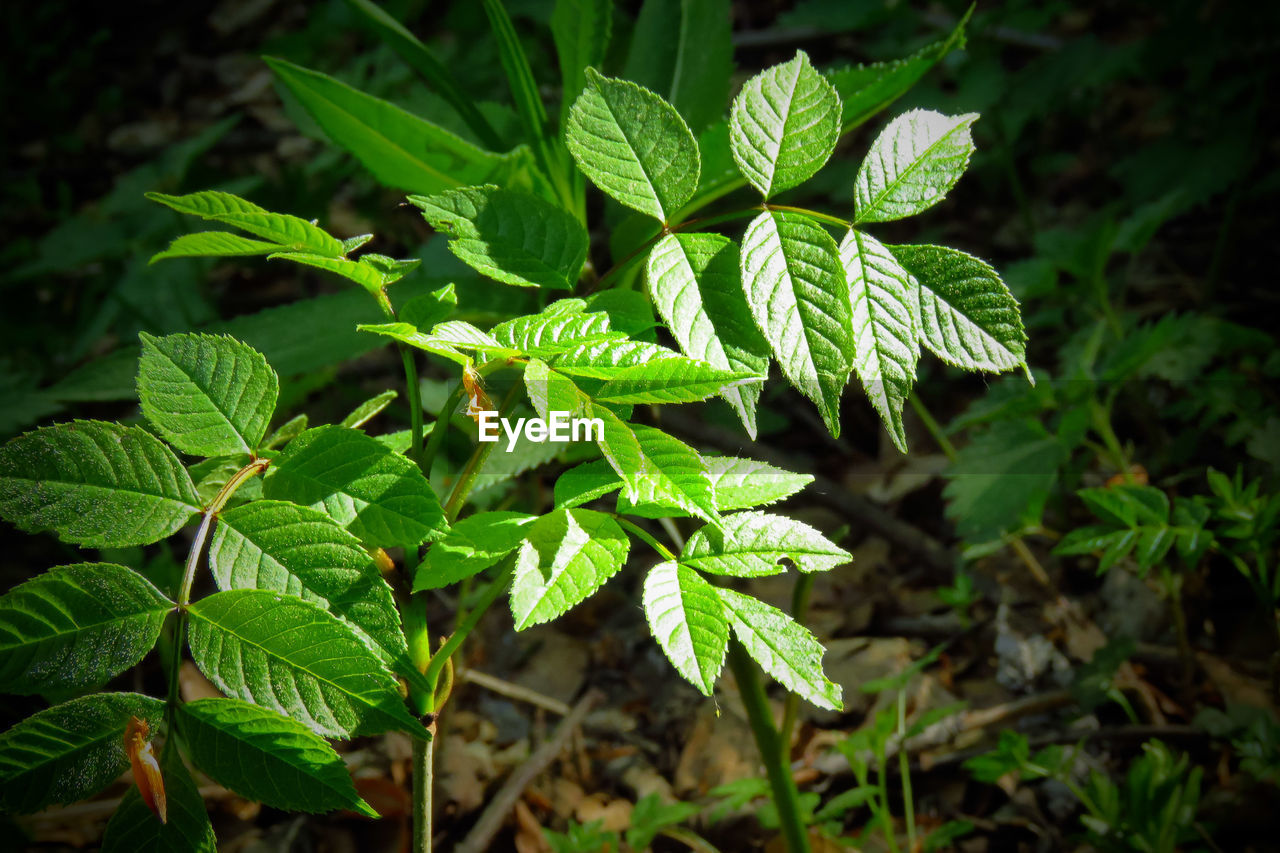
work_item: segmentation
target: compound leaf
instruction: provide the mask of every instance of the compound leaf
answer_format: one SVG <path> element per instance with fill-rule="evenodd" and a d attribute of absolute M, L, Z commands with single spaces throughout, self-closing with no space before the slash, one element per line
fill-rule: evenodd
<path fill-rule="evenodd" d="M 812 634 L 782 611 L 756 599 L 729 589 L 715 588 L 732 626 L 734 635 L 754 660 L 784 687 L 819 707 L 835 710 L 841 710 L 841 687 L 828 680 L 822 670 L 821 663 L 825 650 Z"/>
<path fill-rule="evenodd" d="M 921 212 L 942 200 L 963 174 L 974 148 L 970 127 L 979 115 L 972 113 L 951 117 L 930 110 L 910 110 L 896 118 L 875 139 L 855 178 L 856 222 L 883 222 L 902 218 Z"/>
<path fill-rule="evenodd" d="M 490 334 L 502 345 L 537 358 L 548 358 L 579 345 L 617 339 L 625 337 L 622 333 L 611 331 L 609 315 L 602 312 L 567 314 L 540 314 L 518 317 L 499 324 L 490 329 Z"/>
<path fill-rule="evenodd" d="M 376 295 L 386 287 L 397 282 L 420 265 L 420 259 L 398 260 L 374 253 L 366 253 L 355 261 L 344 258 L 335 258 L 304 252 L 278 252 L 269 256 L 269 259 L 283 259 L 324 270 L 341 276 L 358 284 L 367 291 Z"/>
<path fill-rule="evenodd" d="M 816 173 L 828 160 L 840 136 L 841 116 L 840 98 L 830 83 L 814 69 L 805 53 L 799 50 L 795 58 L 761 72 L 748 81 L 733 102 L 730 120 L 732 154 L 742 173 L 765 198 L 799 185 Z"/>
<path fill-rule="evenodd" d="M 124 547 L 150 544 L 174 534 L 199 511 L 200 503 L 191 479 L 173 452 L 158 439 L 139 428 L 97 421 L 77 421 L 38 429 L 18 437 L 0 448 L 0 513 L 26 532 L 53 530 L 63 541 L 93 547 Z"/>
<path fill-rule="evenodd" d="M 124 748 L 124 734 L 131 717 L 146 720 L 153 731 L 158 730 L 163 719 L 164 703 L 148 696 L 130 693 L 96 693 L 37 712 L 0 735 L 0 806 L 7 813 L 29 814 L 54 804 L 68 804 L 97 794 L 128 768 L 129 761 Z"/>
<path fill-rule="evenodd" d="M 285 811 L 322 813 L 344 808 L 375 819 L 379 816 L 357 793 L 345 763 L 330 745 L 300 722 L 236 699 L 210 698 L 179 705 L 176 720 L 193 764 L 216 782 L 245 798 Z"/>
<path fill-rule="evenodd" d="M 626 423 L 605 407 L 593 404 L 591 414 L 604 422 L 603 438 L 599 443 L 602 454 L 622 479 L 624 486 L 621 502 L 624 509 L 639 515 L 648 504 L 668 514 L 688 513 L 713 523 L 717 521 L 714 498 L 704 462 L 696 450 L 655 428 Z"/>
<path fill-rule="evenodd" d="M 219 231 L 209 231 L 181 235 L 170 244 L 169 248 L 152 256 L 149 263 L 168 258 L 199 257 L 220 257 L 266 255 L 279 251 L 283 248 L 279 243 L 255 240 L 231 233 Z"/>
<path fill-rule="evenodd" d="M 840 257 L 845 271 L 853 312 L 853 338 L 856 370 L 869 399 L 881 418 L 899 451 L 906 452 L 906 437 L 902 419 L 902 409 L 910 393 L 919 355 L 916 331 L 917 283 L 886 248 L 871 236 L 851 229 L 840 246 Z"/>
<path fill-rule="evenodd" d="M 170 335 L 158 338 L 141 332 L 142 350 L 137 383 L 143 414 L 168 442 L 184 453 L 208 457 L 250 453 L 257 449 L 266 432 L 278 398 L 278 377 L 260 353 L 231 337 L 192 333 Z"/>
<path fill-rule="evenodd" d="M 338 426 L 326 426 L 302 432 L 273 462 L 263 486 L 263 496 L 324 510 L 367 545 L 380 547 L 417 545 L 445 530 L 443 511 L 431 486 L 414 463 L 361 431 Z"/>
<path fill-rule="evenodd" d="M 729 625 L 716 590 L 691 569 L 670 561 L 655 566 L 646 576 L 643 592 L 643 604 L 651 632 L 676 670 L 706 696 L 712 696 L 715 683 L 723 666 L 729 638 Z"/>
<path fill-rule="evenodd" d="M 508 511 L 476 513 L 455 523 L 442 540 L 432 545 L 414 577 L 413 591 L 418 591 L 445 587 L 474 575 L 496 564 L 504 557 L 519 547 L 536 517 L 528 514 Z"/>
<path fill-rule="evenodd" d="M 580 505 L 599 498 L 621 488 L 623 484 L 617 473 L 607 460 L 600 459 L 577 466 L 561 474 L 554 486 L 554 504 L 556 508 L 568 508 Z"/>
<path fill-rule="evenodd" d="M 202 796 L 182 760 L 178 749 L 166 748 L 160 758 L 161 770 L 165 784 L 168 822 L 162 823 L 143 800 L 137 786 L 131 786 L 106 827 L 102 847 L 103 853 L 168 853 L 179 850 L 195 853 L 217 853 L 216 840 Z"/>
<path fill-rule="evenodd" d="M 511 607 L 517 631 L 555 619 L 591 595 L 622 567 L 629 550 L 629 540 L 613 518 L 598 512 L 576 508 L 555 510 L 531 523 L 518 553 L 511 593 Z"/>
<path fill-rule="evenodd" d="M 759 375 L 768 373 L 769 348 L 756 327 L 739 283 L 739 254 L 736 244 L 719 234 L 677 233 L 666 236 L 650 251 L 647 264 L 649 290 L 655 306 L 683 351 L 688 355 L 723 370 Z M 756 433 L 756 408 L 761 389 L 759 383 L 745 383 L 723 388 L 720 394 L 734 410 L 752 438 Z"/>
<path fill-rule="evenodd" d="M 275 250 L 305 251 L 332 257 L 340 257 L 345 253 L 342 242 L 310 222 L 295 216 L 270 212 L 255 204 L 230 193 L 208 190 L 179 196 L 150 191 L 145 194 L 147 198 L 181 213 L 236 227 L 276 244 Z"/>
<path fill-rule="evenodd" d="M 700 169 L 698 147 L 689 128 L 676 110 L 658 95 L 629 81 L 605 77 L 590 67 L 585 72 L 587 85 L 572 107 L 566 132 L 566 144 L 582 172 L 597 186 L 620 203 L 665 222 L 691 198 L 697 186 Z"/>
<path fill-rule="evenodd" d="M 721 528 L 705 527 L 695 531 L 686 543 L 679 561 L 702 571 L 740 577 L 750 577 L 776 574 L 783 571 L 782 560 L 789 560 L 802 572 L 826 571 L 849 562 L 853 556 L 837 546 L 811 526 L 789 518 L 756 511 L 750 511 L 724 516 Z"/>
<path fill-rule="evenodd" d="M 598 402 L 614 404 L 654 404 L 691 402 L 705 399 L 730 387 L 737 387 L 745 383 L 758 385 L 765 377 L 750 373 L 719 369 L 701 361 L 680 357 L 655 360 L 650 363 L 622 369 L 591 394 Z"/>
<path fill-rule="evenodd" d="M 796 493 L 814 480 L 813 476 L 795 473 L 752 459 L 733 457 L 704 457 L 715 498 L 717 511 L 725 512 L 774 503 Z"/>
<path fill-rule="evenodd" d="M 25 694 L 94 687 L 137 663 L 156 643 L 166 614 L 173 609 L 173 604 L 145 578 L 124 566 L 106 563 L 83 563 L 54 568 L 25 582 L 0 597 L 0 690 L 6 693 Z"/>
<path fill-rule="evenodd" d="M 191 604 L 189 640 L 193 659 L 202 672 L 227 695 L 248 701 L 298 720 L 320 735 L 344 738 L 396 728 L 426 740 L 430 735 L 408 712 L 398 692 L 397 682 L 372 650 L 343 622 L 316 604 L 270 591 L 245 589 L 219 592 Z"/>
<path fill-rule="evenodd" d="M 757 327 L 762 331 L 789 382 L 816 403 L 832 435 L 840 434 L 839 401 L 852 365 L 853 348 L 852 309 L 836 243 L 823 228 L 806 218 L 777 211 L 764 211 L 752 221 L 744 235 L 742 257 L 742 284 Z"/>

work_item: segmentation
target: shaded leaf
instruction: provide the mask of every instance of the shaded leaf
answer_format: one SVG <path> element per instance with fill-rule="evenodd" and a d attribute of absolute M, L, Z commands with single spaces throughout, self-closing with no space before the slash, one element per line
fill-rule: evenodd
<path fill-rule="evenodd" d="M 345 252 L 342 242 L 310 222 L 295 216 L 270 212 L 255 204 L 230 193 L 208 190 L 180 196 L 148 191 L 145 197 L 184 214 L 198 216 L 203 219 L 233 226 L 278 245 L 276 251 L 282 249 L 313 252 L 324 256 L 339 257 Z"/>
<path fill-rule="evenodd" d="M 130 788 L 108 823 L 103 839 L 102 853 L 168 853 L 179 850 L 195 853 L 216 853 L 217 844 L 203 800 L 177 749 L 166 748 L 161 758 L 161 769 L 165 784 L 168 805 L 167 822 L 163 824 L 145 803 L 136 786 Z"/>
<path fill-rule="evenodd" d="M 671 103 L 696 133 L 723 115 L 728 98 L 733 67 L 733 46 L 731 38 L 733 15 L 728 0 L 646 0 L 639 10 L 623 77 L 657 93 Z"/>
<path fill-rule="evenodd" d="M 517 631 L 554 619 L 591 595 L 622 567 L 629 550 L 629 540 L 615 520 L 604 514 L 578 508 L 555 510 L 529 525 L 517 558 L 511 593 L 511 607 Z"/>

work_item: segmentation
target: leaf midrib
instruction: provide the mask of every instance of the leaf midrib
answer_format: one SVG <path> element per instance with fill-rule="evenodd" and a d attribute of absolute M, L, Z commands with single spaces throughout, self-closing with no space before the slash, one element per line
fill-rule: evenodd
<path fill-rule="evenodd" d="M 975 119 L 970 116 L 962 116 L 964 120 L 957 123 L 943 133 L 932 143 L 911 163 L 891 181 L 886 186 L 877 196 L 873 197 L 869 204 L 855 215 L 855 223 L 863 222 L 868 212 L 875 212 L 883 200 L 894 190 L 911 174 L 925 162 L 932 151 L 944 142 L 956 131 L 971 124 Z"/>

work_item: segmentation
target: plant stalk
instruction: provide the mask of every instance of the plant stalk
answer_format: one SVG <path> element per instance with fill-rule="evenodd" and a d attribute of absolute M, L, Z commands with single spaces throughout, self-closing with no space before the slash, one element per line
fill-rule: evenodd
<path fill-rule="evenodd" d="M 781 757 L 784 762 L 789 762 L 792 735 L 798 715 L 799 695 L 789 691 L 784 701 L 784 710 L 779 732 L 780 745 L 782 750 Z M 807 614 L 814 582 L 814 576 L 807 573 L 799 573 L 794 585 L 791 606 L 791 615 L 798 622 L 803 623 Z"/>

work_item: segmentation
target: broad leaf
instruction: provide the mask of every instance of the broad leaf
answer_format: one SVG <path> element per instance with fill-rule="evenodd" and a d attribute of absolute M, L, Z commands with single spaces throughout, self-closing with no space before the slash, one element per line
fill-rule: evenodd
<path fill-rule="evenodd" d="M 383 650 L 386 660 L 393 660 L 408 653 L 391 590 L 358 540 L 321 511 L 274 500 L 261 500 L 222 513 L 209 550 L 209 564 L 219 589 L 260 589 L 296 596 L 320 605 L 348 623 L 359 636 L 368 639 L 372 648 Z"/>
<path fill-rule="evenodd" d="M 547 358 L 579 345 L 623 338 L 622 333 L 610 331 L 610 317 L 602 312 L 564 314 L 541 314 L 518 317 L 490 328 L 490 333 L 500 344 L 538 358 Z"/>
<path fill-rule="evenodd" d="M 123 547 L 150 544 L 168 537 L 189 522 L 200 507 L 192 480 L 174 454 L 159 440 L 141 429 L 96 421 L 75 421 L 30 431 L 0 447 L 0 514 L 27 532 L 53 530 L 63 541 L 94 547 Z"/>
<path fill-rule="evenodd" d="M 598 443 L 602 453 L 624 482 L 623 497 L 633 510 L 649 504 L 678 513 L 688 513 L 713 523 L 717 522 L 713 493 L 704 462 L 696 450 L 653 427 L 628 424 L 603 406 L 593 405 L 590 413 L 604 422 L 603 439 Z"/>
<path fill-rule="evenodd" d="M 887 247 L 902 266 L 919 284 L 919 336 L 925 345 L 947 363 L 971 370 L 1003 371 L 1026 365 L 1025 358 L 1026 337 L 1017 302 L 994 269 L 981 260 L 956 250 L 938 246 L 902 245 Z"/>
<path fill-rule="evenodd" d="M 219 231 L 210 231 L 182 235 L 175 239 L 167 249 L 152 256 L 149 263 L 168 258 L 197 257 L 218 257 L 268 255 L 281 250 L 282 246 L 278 243 L 255 240 L 231 233 Z"/>
<path fill-rule="evenodd" d="M 646 0 L 638 14 L 623 77 L 664 96 L 687 121 L 695 133 L 723 116 L 730 89 L 730 77 L 733 71 L 731 31 L 733 16 L 728 0 Z"/>
<path fill-rule="evenodd" d="M 269 256 L 269 259 L 283 259 L 324 270 L 341 276 L 358 284 L 367 291 L 376 295 L 386 287 L 397 282 L 420 265 L 421 259 L 398 260 L 369 252 L 354 261 L 343 258 L 333 258 L 305 252 L 278 252 Z"/>
<path fill-rule="evenodd" d="M 529 399 L 539 416 L 550 421 L 553 412 L 568 412 L 571 417 L 577 416 L 588 399 L 569 378 L 551 370 L 546 363 L 535 357 L 527 362 L 523 375 L 523 379 Z"/>
<path fill-rule="evenodd" d="M 560 509 L 543 516 L 529 526 L 517 557 L 511 593 L 511 607 L 516 629 L 521 630 L 556 618 L 591 595 L 622 567 L 629 550 L 629 540 L 616 521 L 607 515 L 583 509 Z"/>
<path fill-rule="evenodd" d="M 217 853 L 217 843 L 202 796 L 182 760 L 179 750 L 167 747 L 160 758 L 161 771 L 165 784 L 167 804 L 167 823 L 162 823 L 143 800 L 136 785 L 129 789 L 107 825 L 102 844 L 102 853 L 169 853 L 180 850 L 195 853 Z"/>
<path fill-rule="evenodd" d="M 805 217 L 767 210 L 752 221 L 744 235 L 742 255 L 742 283 L 757 326 L 764 334 L 785 376 L 795 387 L 816 403 L 828 428 L 835 437 L 840 434 L 839 401 L 852 365 L 853 345 L 852 309 L 836 243 L 824 229 Z"/>
<path fill-rule="evenodd" d="M 55 568 L 24 582 L 0 598 L 0 690 L 6 693 L 31 694 L 97 686 L 137 663 L 156 644 L 165 616 L 174 605 L 147 580 L 127 567 L 106 563 L 82 563 Z"/>
<path fill-rule="evenodd" d="M 395 728 L 426 740 L 430 735 L 408 712 L 401 699 L 396 682 L 374 652 L 343 623 L 316 604 L 265 590 L 235 590 L 216 593 L 191 604 L 189 640 L 193 659 L 202 672 L 227 695 L 248 701 L 298 720 L 317 733 L 329 737 L 351 737 L 357 734 L 372 734 Z"/>
<path fill-rule="evenodd" d="M 615 404 L 654 404 L 691 402 L 703 400 L 728 388 L 735 388 L 745 384 L 758 386 L 766 377 L 745 372 L 718 369 L 702 361 L 680 358 L 657 359 L 649 364 L 632 366 L 619 371 L 591 394 L 597 402 Z"/>
<path fill-rule="evenodd" d="M 428 329 L 448 318 L 458 305 L 455 285 L 449 284 L 430 293 L 410 300 L 401 307 L 398 313 L 399 320 L 421 329 Z"/>
<path fill-rule="evenodd" d="M 874 141 L 858 172 L 855 182 L 856 213 L 855 222 L 881 222 L 903 218 L 920 212 L 941 201 L 963 174 L 974 148 L 969 126 L 979 117 L 973 113 L 952 117 L 928 110 L 912 110 L 894 119 Z"/>
<path fill-rule="evenodd" d="M 345 764 L 331 746 L 301 723 L 239 700 L 214 698 L 182 704 L 175 717 L 185 745 L 194 765 L 221 785 L 247 799 L 284 811 L 322 813 L 344 808 L 375 819 L 379 816 L 357 793 Z"/>
<path fill-rule="evenodd" d="M 825 650 L 811 633 L 783 612 L 754 598 L 729 589 L 716 588 L 732 627 L 735 637 L 764 671 L 775 678 L 783 687 L 820 707 L 835 710 L 841 710 L 841 687 L 828 680 L 822 670 L 821 663 Z"/>
<path fill-rule="evenodd" d="M 608 340 L 576 345 L 562 352 L 551 361 L 551 365 L 556 371 L 576 377 L 591 379 L 609 380 L 633 372 L 632 368 L 652 365 L 661 360 L 671 360 L 689 365 L 690 360 L 671 350 L 656 344 L 627 340 Z"/>
<path fill-rule="evenodd" d="M 431 196 L 410 196 L 409 201 L 422 210 L 424 217 L 436 230 L 451 236 L 448 246 L 453 254 L 480 273 L 501 282 L 518 286 L 572 289 L 578 280 L 587 254 L 588 236 L 584 226 L 568 212 L 535 196 L 491 186 L 463 188 Z"/>
<path fill-rule="evenodd" d="M 275 250 L 305 251 L 332 257 L 341 257 L 345 251 L 342 242 L 310 222 L 295 216 L 270 212 L 253 203 L 229 193 L 211 190 L 176 196 L 155 192 L 147 192 L 145 197 L 183 214 L 194 215 L 206 220 L 234 226 L 278 245 Z"/>
<path fill-rule="evenodd" d="M 452 343 L 435 337 L 406 322 L 393 322 L 374 324 L 358 324 L 356 328 L 360 331 L 380 335 L 465 365 L 472 363 L 471 357 L 459 351 Z"/>
<path fill-rule="evenodd" d="M 428 194 L 461 186 L 492 182 L 503 183 L 513 170 L 514 157 L 484 151 L 455 135 L 388 102 L 365 94 L 331 77 L 276 58 L 266 57 L 265 61 L 302 104 L 333 141 L 359 159 L 381 183 L 411 192 Z"/>
<path fill-rule="evenodd" d="M 440 533 L 445 526 L 439 500 L 416 464 L 362 432 L 336 425 L 311 429 L 294 439 L 274 461 L 264 482 L 264 496 L 324 510 L 368 546 L 414 546 Z"/>
<path fill-rule="evenodd" d="M 748 81 L 733 102 L 730 121 L 732 154 L 742 173 L 766 198 L 799 185 L 816 173 L 828 160 L 839 138 L 841 119 L 840 99 L 835 90 L 813 67 L 804 51 L 798 51 L 794 59 L 761 72 Z"/>
<path fill-rule="evenodd" d="M 424 561 L 418 568 L 413 581 L 413 591 L 418 591 L 445 587 L 474 575 L 496 564 L 504 557 L 519 547 L 536 517 L 519 512 L 497 511 L 471 515 L 455 523 L 443 539 L 431 546 Z"/>
<path fill-rule="evenodd" d="M 739 253 L 733 241 L 716 234 L 667 234 L 650 252 L 647 266 L 649 291 L 655 306 L 683 351 L 688 355 L 721 369 L 758 375 L 768 374 L 769 348 L 757 329 L 739 283 Z M 726 387 L 720 394 L 738 415 L 752 438 L 756 432 L 756 408 L 761 389 L 759 382 Z"/>
<path fill-rule="evenodd" d="M 704 527 L 694 532 L 687 541 L 680 558 L 680 562 L 706 572 L 741 577 L 750 577 L 777 574 L 784 570 L 782 561 L 787 559 L 803 572 L 826 571 L 849 562 L 853 556 L 837 546 L 809 525 L 789 518 L 754 511 L 724 516 L 721 528 Z"/>
<path fill-rule="evenodd" d="M 143 332 L 138 384 L 143 414 L 172 445 L 187 454 L 207 457 L 251 453 L 257 449 L 266 432 L 278 398 L 278 378 L 261 354 L 231 337 L 188 333 L 156 338 Z"/>
<path fill-rule="evenodd" d="M 716 590 L 692 570 L 673 562 L 664 562 L 651 569 L 646 577 L 643 592 L 643 604 L 651 632 L 677 671 L 706 696 L 712 696 L 715 683 L 723 666 L 729 637 L 729 625 Z"/>
<path fill-rule="evenodd" d="M 599 498 L 621 488 L 623 484 L 617 473 L 606 460 L 600 459 L 580 465 L 561 474 L 554 485 L 554 503 L 556 508 L 571 508 Z"/>
<path fill-rule="evenodd" d="M 774 503 L 796 493 L 814 480 L 812 475 L 798 474 L 752 459 L 733 457 L 704 457 L 715 498 L 716 509 L 721 512 L 750 508 Z"/>
<path fill-rule="evenodd" d="M 698 147 L 687 125 L 673 107 L 652 92 L 628 81 L 604 77 L 593 69 L 586 69 L 587 86 L 572 107 L 566 132 L 566 143 L 579 167 L 593 183 L 620 203 L 665 222 L 691 197 L 698 184 L 699 164 Z"/>
<path fill-rule="evenodd" d="M 0 735 L 0 806 L 7 813 L 29 814 L 54 804 L 68 804 L 97 794 L 128 768 L 129 761 L 124 748 L 124 733 L 131 717 L 146 720 L 153 731 L 158 730 L 163 719 L 164 703 L 148 696 L 130 693 L 98 693 L 83 697 L 37 712 Z"/>
<path fill-rule="evenodd" d="M 869 400 L 880 416 L 897 448 L 905 453 L 907 449 L 902 410 L 914 381 L 919 353 L 916 335 L 918 284 L 886 248 L 871 236 L 851 229 L 840 246 L 840 256 L 847 280 L 853 312 L 855 367 Z"/>

